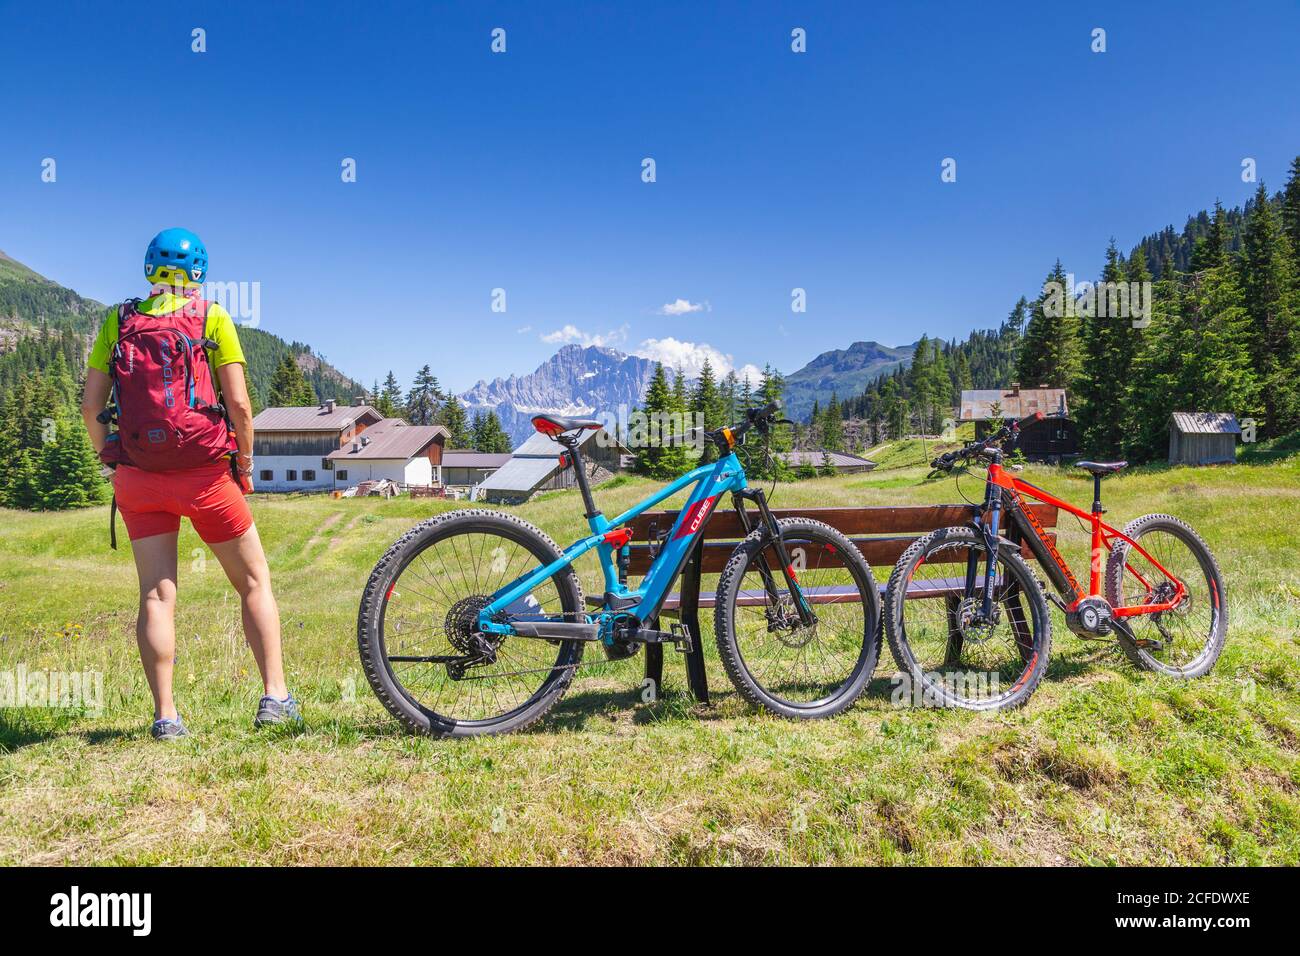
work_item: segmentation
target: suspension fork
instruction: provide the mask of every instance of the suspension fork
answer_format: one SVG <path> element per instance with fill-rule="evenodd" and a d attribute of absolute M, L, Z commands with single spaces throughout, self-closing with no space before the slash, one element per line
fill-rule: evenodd
<path fill-rule="evenodd" d="M 733 504 L 746 537 L 755 528 L 744 506 L 745 499 L 752 501 L 757 505 L 768 540 L 774 545 L 784 578 L 791 594 L 795 596 L 795 602 L 801 624 L 807 628 L 816 623 L 816 616 L 804 596 L 793 569 L 791 560 L 784 542 L 781 529 L 769 507 L 763 490 L 756 488 L 733 492 Z M 775 579 L 764 553 L 760 548 L 757 564 L 759 573 L 769 597 L 775 606 L 780 602 Z"/>
<path fill-rule="evenodd" d="M 985 510 L 977 525 L 983 538 L 987 556 L 984 569 L 985 585 L 980 614 L 984 621 L 992 621 L 994 611 L 994 596 L 1003 496 L 999 487 L 990 482 L 986 486 Z M 967 599 L 972 597 L 979 570 L 979 559 L 975 550 L 971 549 L 968 554 L 965 579 L 964 594 Z"/>

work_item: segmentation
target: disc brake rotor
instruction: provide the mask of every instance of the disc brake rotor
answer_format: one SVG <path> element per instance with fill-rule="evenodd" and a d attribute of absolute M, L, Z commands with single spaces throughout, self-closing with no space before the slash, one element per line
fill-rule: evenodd
<path fill-rule="evenodd" d="M 994 604 L 992 620 L 986 621 L 981 619 L 983 603 L 982 598 L 970 597 L 962 601 L 957 612 L 957 629 L 964 640 L 976 644 L 982 644 L 991 639 L 998 624 L 1000 614 L 998 606 Z"/>
<path fill-rule="evenodd" d="M 1180 602 L 1168 611 L 1155 613 L 1151 615 L 1153 623 L 1162 636 L 1164 645 L 1167 646 L 1173 643 L 1174 637 L 1163 620 L 1165 614 L 1184 616 L 1192 610 L 1192 598 L 1189 590 Z M 1176 592 L 1176 587 L 1172 582 L 1163 581 L 1150 592 L 1148 602 L 1152 604 L 1163 604 L 1171 600 Z"/>
<path fill-rule="evenodd" d="M 792 602 L 783 599 L 778 607 L 768 607 L 766 612 L 769 632 L 776 635 L 777 640 L 785 646 L 797 649 L 805 646 L 815 639 L 817 632 L 817 622 L 804 627 Z"/>

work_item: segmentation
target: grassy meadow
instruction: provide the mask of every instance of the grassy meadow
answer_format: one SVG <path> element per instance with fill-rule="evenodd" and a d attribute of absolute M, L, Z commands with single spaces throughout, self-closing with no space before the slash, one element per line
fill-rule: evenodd
<path fill-rule="evenodd" d="M 553 713 L 528 733 L 446 742 L 407 736 L 379 705 L 361 673 L 355 645 L 356 608 L 370 567 L 394 539 L 445 502 L 258 495 L 252 505 L 268 551 L 282 615 L 290 684 L 304 705 L 305 729 L 255 732 L 250 723 L 261 688 L 239 627 L 238 603 L 216 562 L 186 524 L 181 536 L 176 698 L 193 737 L 164 746 L 148 738 L 151 704 L 134 645 L 135 584 L 129 546 L 108 550 L 106 508 L 50 515 L 0 511 L 0 671 L 102 672 L 103 712 L 29 707 L 0 708 L 0 862 L 11 864 L 690 864 L 1300 864 L 1300 456 L 1258 464 L 1199 469 L 1144 468 L 1105 483 L 1109 519 L 1118 525 L 1155 510 L 1191 521 L 1214 550 L 1227 580 L 1230 624 L 1226 650 L 1210 677 L 1186 684 L 1136 671 L 1113 645 L 1076 639 L 1053 609 L 1054 657 L 1047 677 L 1026 709 L 996 716 L 891 707 L 887 647 L 870 690 L 851 711 L 831 721 L 795 724 L 756 713 L 733 692 L 705 633 L 713 707 L 698 707 L 687 693 L 680 657 L 666 655 L 666 696 L 651 705 L 640 702 L 641 658 L 583 673 Z M 875 473 L 781 485 L 773 502 L 780 507 L 960 501 L 953 479 L 929 481 L 900 449 Z M 560 491 L 513 510 L 563 543 L 584 530 L 576 494 Z M 1025 477 L 1082 505 L 1091 500 L 1087 476 L 1031 465 Z M 642 479 L 619 479 L 597 493 L 607 514 L 631 504 L 654 487 Z M 1061 525 L 1062 549 L 1081 569 L 1086 536 L 1071 520 Z M 593 558 L 580 563 L 587 592 L 599 581 Z"/>

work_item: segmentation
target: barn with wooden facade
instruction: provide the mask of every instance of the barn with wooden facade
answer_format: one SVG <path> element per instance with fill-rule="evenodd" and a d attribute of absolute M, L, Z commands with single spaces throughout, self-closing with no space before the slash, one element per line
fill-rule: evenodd
<path fill-rule="evenodd" d="M 1201 465 L 1229 463 L 1236 463 L 1236 445 L 1242 430 L 1234 414 L 1229 413 L 1207 412 L 1174 412 L 1170 418 L 1169 464 Z"/>
<path fill-rule="evenodd" d="M 1009 389 L 985 389 L 963 390 L 961 397 L 960 420 L 975 422 L 977 438 L 982 438 L 999 428 L 1006 419 L 1022 419 L 1039 411 L 1045 416 L 1043 420 L 1022 426 L 1018 448 L 1028 460 L 1057 463 L 1079 455 L 1077 428 L 1069 416 L 1065 389 L 1043 387 L 1027 389 L 1013 383 Z"/>
<path fill-rule="evenodd" d="M 411 425 L 402 419 L 386 418 L 371 405 L 345 406 L 330 400 L 318 406 L 266 408 L 254 418 L 255 486 L 261 491 L 329 491 L 346 489 L 362 481 L 387 479 L 409 487 L 435 487 L 441 483 L 442 450 L 449 433 L 445 427 Z"/>

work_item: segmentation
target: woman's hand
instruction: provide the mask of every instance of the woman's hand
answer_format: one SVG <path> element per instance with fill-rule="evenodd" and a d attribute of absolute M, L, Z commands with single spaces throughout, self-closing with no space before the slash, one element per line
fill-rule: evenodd
<path fill-rule="evenodd" d="M 244 496 L 253 493 L 253 456 L 237 452 L 234 458 L 234 471 L 236 480 Z"/>
<path fill-rule="evenodd" d="M 230 417 L 238 450 L 235 459 L 236 480 L 244 494 L 250 494 L 253 489 L 253 453 L 254 437 L 252 423 L 253 418 L 251 403 L 246 386 L 244 365 L 238 363 L 231 363 L 217 368 L 221 389 L 222 401 Z"/>

